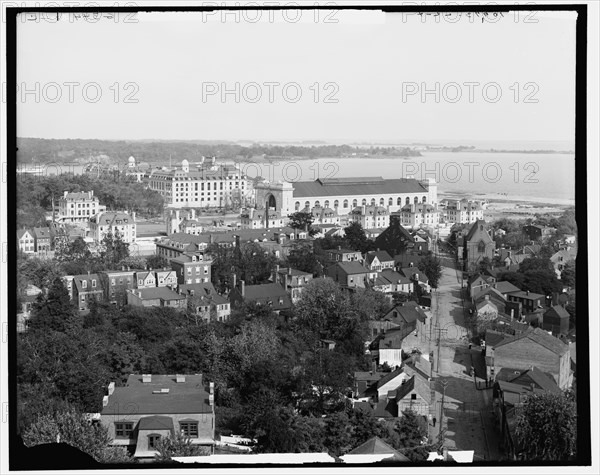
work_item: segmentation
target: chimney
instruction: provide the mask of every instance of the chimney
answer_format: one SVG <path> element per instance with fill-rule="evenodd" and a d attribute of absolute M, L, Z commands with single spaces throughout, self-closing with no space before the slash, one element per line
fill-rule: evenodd
<path fill-rule="evenodd" d="M 144 374 L 143 373 L 142 378 L 143 383 L 151 383 L 151 374 Z"/>
<path fill-rule="evenodd" d="M 338 250 L 341 250 L 342 248 L 340 244 L 338 247 Z"/>
<path fill-rule="evenodd" d="M 64 191 L 63 196 L 63 198 L 66 198 L 68 194 L 68 191 Z"/>
<path fill-rule="evenodd" d="M 240 280 L 240 292 L 242 297 L 245 297 L 245 284 L 244 280 Z"/>
<path fill-rule="evenodd" d="M 236 275 L 234 272 L 232 275 L 232 289 L 236 288 L 236 283 L 237 285 L 236 279 L 237 281 Z"/>
<path fill-rule="evenodd" d="M 280 269 L 280 267 L 277 263 L 275 270 L 275 273 L 278 274 Z"/>
<path fill-rule="evenodd" d="M 103 407 L 106 407 L 107 406 L 109 397 L 108 396 L 104 396 L 103 399 Z"/>
<path fill-rule="evenodd" d="M 442 452 L 444 461 L 448 461 L 448 450 L 447 448 L 443 448 Z M 442 422 L 443 421 L 440 421 L 440 426 Z"/>
<path fill-rule="evenodd" d="M 176 382 L 179 383 L 185 383 L 186 379 L 185 380 L 185 375 L 177 374 L 176 377 Z"/>
<path fill-rule="evenodd" d="M 108 394 L 109 396 L 113 394 L 115 387 L 115 382 L 111 382 L 108 386 Z"/>
<path fill-rule="evenodd" d="M 287 271 L 288 275 L 292 275 L 292 268 L 290 267 L 289 266 Z"/>
<path fill-rule="evenodd" d="M 366 205 L 362 205 L 361 208 L 361 212 L 362 216 L 365 216 L 366 214 Z"/>
<path fill-rule="evenodd" d="M 489 300 L 489 294 L 487 295 L 485 295 L 485 300 Z"/>
<path fill-rule="evenodd" d="M 122 266 L 122 271 L 125 271 L 125 266 Z"/>
<path fill-rule="evenodd" d="M 528 291 L 527 289 L 526 294 L 529 295 L 530 293 L 529 289 Z"/>
<path fill-rule="evenodd" d="M 132 219 L 135 223 L 136 217 L 136 212 L 134 211 L 132 211 L 131 215 L 132 217 Z"/>
<path fill-rule="evenodd" d="M 214 394 L 214 382 L 210 382 L 209 385 L 209 390 L 210 394 Z"/>

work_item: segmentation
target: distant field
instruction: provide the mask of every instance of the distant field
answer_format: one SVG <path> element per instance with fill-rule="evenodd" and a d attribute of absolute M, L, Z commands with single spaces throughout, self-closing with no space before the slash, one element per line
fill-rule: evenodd
<path fill-rule="evenodd" d="M 161 233 L 166 233 L 166 224 L 163 222 L 158 223 L 154 222 L 142 223 L 137 223 L 137 236 L 152 235 L 157 235 Z"/>

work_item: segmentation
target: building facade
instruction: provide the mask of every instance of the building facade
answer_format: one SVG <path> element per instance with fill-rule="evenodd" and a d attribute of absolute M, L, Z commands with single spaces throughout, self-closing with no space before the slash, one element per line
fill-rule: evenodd
<path fill-rule="evenodd" d="M 389 226 L 390 218 L 390 214 L 388 210 L 385 206 L 371 206 L 363 205 L 353 209 L 349 216 L 351 222 L 357 222 L 361 225 L 363 229 L 386 228 Z"/>
<path fill-rule="evenodd" d="M 214 157 L 209 161 L 203 159 L 192 167 L 187 160 L 183 160 L 180 167 L 176 169 L 154 170 L 149 178 L 149 188 L 160 193 L 164 198 L 166 207 L 171 208 L 196 207 L 206 208 L 239 207 L 248 199 L 252 187 L 248 179 L 236 165 L 217 164 Z"/>
<path fill-rule="evenodd" d="M 59 200 L 59 221 L 63 223 L 86 223 L 91 217 L 104 210 L 101 207 L 98 198 L 94 196 L 94 190 L 87 192 L 68 193 L 66 190 L 63 195 Z"/>

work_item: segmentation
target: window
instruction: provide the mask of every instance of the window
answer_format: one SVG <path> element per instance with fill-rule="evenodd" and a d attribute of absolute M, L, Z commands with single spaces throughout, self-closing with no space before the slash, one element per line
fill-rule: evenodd
<path fill-rule="evenodd" d="M 324 203 L 324 207 L 327 208 L 329 207 L 329 200 L 325 200 Z"/>
<path fill-rule="evenodd" d="M 388 201 L 388 205 L 391 206 L 393 205 L 393 198 L 390 197 Z M 398 204 L 400 204 L 400 199 L 397 201 L 399 201 Z"/>
<path fill-rule="evenodd" d="M 319 207 L 320 205 L 320 201 L 318 200 L 316 201 L 315 202 L 315 207 Z"/>
<path fill-rule="evenodd" d="M 384 206 L 385 200 L 384 202 L 384 198 L 381 198 L 380 201 L 380 206 Z"/>
<path fill-rule="evenodd" d="M 422 203 L 426 203 L 427 202 L 427 198 L 428 197 L 424 196 L 422 198 Z"/>
<path fill-rule="evenodd" d="M 411 400 L 416 400 L 417 398 L 417 394 L 411 394 Z"/>
<path fill-rule="evenodd" d="M 82 288 L 85 288 L 83 289 L 87 288 L 87 282 L 88 281 L 84 280 L 82 282 Z"/>
<path fill-rule="evenodd" d="M 151 449 L 155 449 L 156 447 L 157 442 L 159 441 L 161 436 L 158 434 L 152 434 L 148 435 L 148 448 Z"/>
<path fill-rule="evenodd" d="M 197 438 L 199 433 L 198 430 L 198 422 L 194 421 L 181 421 L 180 424 L 180 431 L 182 436 L 193 438 Z"/>
<path fill-rule="evenodd" d="M 116 281 L 115 278 L 112 278 L 111 280 L 111 284 L 112 286 L 116 285 Z M 122 280 L 121 278 L 121 282 L 122 284 Z"/>
<path fill-rule="evenodd" d="M 418 204 L 418 197 L 415 196 L 414 199 L 414 204 Z"/>
<path fill-rule="evenodd" d="M 371 206 L 375 206 L 376 202 L 375 198 L 372 198 L 371 201 Z"/>
<path fill-rule="evenodd" d="M 479 242 L 478 247 L 478 252 L 480 253 L 484 253 L 485 251 L 485 244 L 482 239 L 482 241 Z"/>
<path fill-rule="evenodd" d="M 96 286 L 96 281 L 94 278 L 92 281 L 92 287 L 95 288 Z"/>
<path fill-rule="evenodd" d="M 408 196 L 405 200 L 405 204 L 408 205 L 410 204 L 410 199 Z"/>
<path fill-rule="evenodd" d="M 340 201 L 336 200 L 334 202 L 334 208 L 338 208 L 339 206 L 339 202 Z"/>
<path fill-rule="evenodd" d="M 352 203 L 352 207 L 355 208 L 357 205 L 358 202 L 355 198 Z"/>
<path fill-rule="evenodd" d="M 133 431 L 133 422 L 115 422 L 115 433 L 117 438 L 130 438 L 131 434 Z"/>
<path fill-rule="evenodd" d="M 300 202 L 296 202 L 295 205 L 295 211 L 299 211 L 300 207 Z"/>
<path fill-rule="evenodd" d="M 344 200 L 343 205 L 344 208 L 348 208 L 348 200 L 346 200 L 348 199 Z"/>
<path fill-rule="evenodd" d="M 310 206 L 310 205 L 309 201 L 306 201 L 305 204 L 305 208 L 309 208 Z"/>

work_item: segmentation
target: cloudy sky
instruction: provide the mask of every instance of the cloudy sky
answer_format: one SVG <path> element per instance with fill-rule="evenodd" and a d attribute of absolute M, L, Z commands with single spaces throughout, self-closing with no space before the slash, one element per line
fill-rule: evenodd
<path fill-rule="evenodd" d="M 303 11 L 298 21 L 297 12 L 263 12 L 259 19 L 256 12 L 206 15 L 199 13 L 151 13 L 102 19 L 94 23 L 64 15 L 58 22 L 45 19 L 18 22 L 18 136 L 52 138 L 384 141 L 464 139 L 474 140 L 537 141 L 555 140 L 574 142 L 575 13 L 536 14 L 528 18 L 524 11 L 491 21 L 465 17 L 439 20 L 410 15 L 338 11 Z"/>

